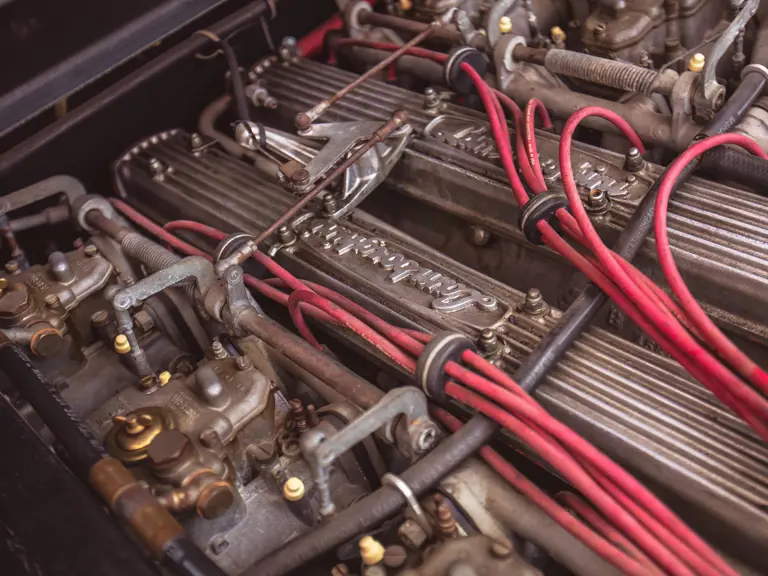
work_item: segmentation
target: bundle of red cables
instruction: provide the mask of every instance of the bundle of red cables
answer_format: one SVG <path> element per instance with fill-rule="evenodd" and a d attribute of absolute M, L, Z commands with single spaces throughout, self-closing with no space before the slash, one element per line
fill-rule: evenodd
<path fill-rule="evenodd" d="M 596 552 L 627 574 L 737 574 L 728 564 L 636 480 L 589 443 L 548 414 L 505 373 L 471 351 L 463 353 L 462 364 L 450 361 L 444 369 L 450 378 L 445 390 L 448 396 L 488 416 L 522 440 L 596 506 L 594 510 L 574 494 L 564 495 L 564 503 L 584 521 L 572 515 L 487 446 L 481 456 L 513 485 Z M 752 142 L 738 135 L 724 135 L 698 142 L 678 158 L 667 173 L 657 204 L 656 232 L 660 261 L 680 306 L 639 271 L 604 245 L 585 212 L 572 174 L 570 147 L 575 129 L 584 118 L 596 114 L 614 123 L 641 152 L 644 146 L 626 121 L 606 110 L 592 107 L 580 110 L 568 120 L 561 136 L 560 159 L 563 184 L 572 212 L 562 209 L 556 215 L 564 231 L 593 255 L 585 256 L 564 240 L 550 224 L 542 220 L 537 226 L 544 242 L 587 275 L 674 358 L 752 426 L 761 437 L 768 440 L 768 428 L 762 423 L 768 407 L 764 397 L 740 379 L 733 370 L 763 391 L 768 390 L 766 374 L 720 333 L 688 292 L 674 264 L 666 233 L 666 208 L 673 183 L 684 166 L 704 150 L 725 143 L 736 143 L 763 157 L 762 151 Z M 264 254 L 256 253 L 254 258 L 276 277 L 265 282 L 247 275 L 246 284 L 263 295 L 287 306 L 300 335 L 319 348 L 303 314 L 348 328 L 402 368 L 414 373 L 416 361 L 430 335 L 396 327 L 323 285 L 300 281 Z M 502 105 L 513 115 L 516 127 L 516 147 L 523 177 L 535 195 L 547 190 L 537 155 L 534 127 L 536 113 L 545 127 L 552 126 L 545 108 L 534 98 L 523 113 L 509 97 L 490 88 L 472 68 L 464 64 L 463 70 L 472 78 L 486 110 L 503 165 L 517 202 L 522 206 L 530 199 L 515 167 L 509 133 Z M 117 209 L 142 227 L 184 254 L 206 255 L 169 232 L 176 230 L 190 230 L 220 241 L 227 234 L 196 222 L 174 221 L 161 228 L 118 200 Z M 461 425 L 458 419 L 437 407 L 433 414 L 453 431 Z M 409 53 L 443 63 L 447 55 L 414 47 Z M 341 41 L 392 51 L 396 46 L 356 40 Z"/>

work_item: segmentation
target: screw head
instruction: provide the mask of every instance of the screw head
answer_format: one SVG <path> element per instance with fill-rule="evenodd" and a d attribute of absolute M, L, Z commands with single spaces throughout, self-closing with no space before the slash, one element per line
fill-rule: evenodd
<path fill-rule="evenodd" d="M 88 257 L 92 257 L 96 256 L 99 252 L 98 248 L 94 245 L 93 244 L 89 244 L 85 246 L 84 250 L 84 254 Z"/>

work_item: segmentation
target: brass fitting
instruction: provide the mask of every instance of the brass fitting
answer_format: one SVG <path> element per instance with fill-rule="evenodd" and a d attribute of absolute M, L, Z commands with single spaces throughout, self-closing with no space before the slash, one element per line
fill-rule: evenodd
<path fill-rule="evenodd" d="M 164 386 L 170 381 L 172 376 L 170 372 L 168 371 L 163 371 L 158 375 L 158 379 L 160 384 L 160 386 Z"/>
<path fill-rule="evenodd" d="M 365 565 L 371 566 L 377 564 L 383 560 L 385 549 L 381 543 L 369 535 L 364 537 L 359 541 L 360 553 L 362 560 Z"/>
<path fill-rule="evenodd" d="M 690 59 L 688 65 L 688 69 L 692 72 L 701 72 L 705 65 L 706 61 L 705 56 L 701 53 L 695 53 Z"/>
<path fill-rule="evenodd" d="M 129 524 L 139 539 L 156 558 L 161 558 L 168 543 L 184 534 L 183 529 L 172 515 L 162 507 L 155 497 L 146 488 L 141 486 L 130 472 L 117 459 L 105 458 L 96 463 L 89 472 L 89 483 L 114 512 Z"/>
<path fill-rule="evenodd" d="M 550 32 L 551 34 L 551 41 L 557 45 L 565 43 L 567 36 L 563 29 L 557 26 L 552 27 Z"/>
<path fill-rule="evenodd" d="M 300 500 L 304 495 L 305 491 L 305 487 L 301 479 L 297 477 L 290 477 L 285 483 L 283 487 L 283 494 L 285 499 L 292 502 Z"/>
<path fill-rule="evenodd" d="M 126 354 L 131 351 L 131 347 L 126 335 L 120 334 L 115 337 L 114 346 L 115 351 L 119 354 Z"/>
<path fill-rule="evenodd" d="M 506 34 L 512 31 L 513 26 L 511 18 L 507 16 L 502 16 L 499 20 L 499 30 L 502 34 Z"/>

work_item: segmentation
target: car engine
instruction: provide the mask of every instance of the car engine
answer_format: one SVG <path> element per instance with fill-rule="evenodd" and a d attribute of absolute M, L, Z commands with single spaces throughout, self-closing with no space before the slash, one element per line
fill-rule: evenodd
<path fill-rule="evenodd" d="M 251 0 L 195 13 L 153 45 L 146 37 L 118 68 L 81 79 L 73 95 L 44 73 L 0 99 L 1 232 L 5 272 L 0 278 L 0 432 L 5 436 L 0 477 L 0 564 L 3 574 L 86 574 L 456 576 L 768 574 L 768 100 L 768 18 L 757 0 L 337 0 Z M 25 106 L 33 106 L 43 85 L 57 113 L 12 117 Z M 84 69 L 101 40 L 79 54 Z M 140 31 L 165 22 L 155 14 Z M 18 23 L 12 3 L 0 11 Z"/>

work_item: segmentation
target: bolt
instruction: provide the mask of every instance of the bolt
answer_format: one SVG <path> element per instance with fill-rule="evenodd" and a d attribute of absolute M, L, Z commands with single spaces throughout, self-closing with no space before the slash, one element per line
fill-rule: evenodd
<path fill-rule="evenodd" d="M 470 227 L 470 239 L 472 243 L 476 246 L 481 247 L 487 245 L 491 238 L 491 233 L 484 228 L 475 225 Z"/>
<path fill-rule="evenodd" d="M 196 507 L 199 516 L 205 519 L 212 519 L 220 517 L 231 507 L 235 500 L 235 498 L 232 486 L 227 481 L 217 481 L 212 484 L 203 488 L 198 499 Z"/>
<path fill-rule="evenodd" d="M 329 193 L 323 197 L 323 204 L 324 210 L 326 214 L 331 214 L 337 211 L 338 207 L 337 200 L 333 194 Z"/>
<path fill-rule="evenodd" d="M 438 529 L 441 536 L 446 539 L 452 539 L 457 537 L 458 531 L 455 518 L 454 517 L 452 511 L 442 495 L 438 494 L 433 497 L 436 505 L 436 513 Z"/>
<path fill-rule="evenodd" d="M 600 23 L 601 24 L 597 24 L 593 30 L 593 33 L 595 37 L 602 37 L 606 32 L 606 27 L 604 24 Z"/>
<path fill-rule="evenodd" d="M 216 536 L 210 541 L 209 545 L 211 552 L 215 555 L 219 555 L 224 552 L 229 545 L 229 542 L 224 537 L 220 536 Z"/>
<path fill-rule="evenodd" d="M 190 445 L 189 437 L 177 430 L 163 430 L 154 438 L 147 449 L 147 456 L 150 462 L 156 466 L 165 466 L 173 463 L 179 459 Z"/>
<path fill-rule="evenodd" d="M 172 378 L 172 374 L 168 371 L 162 371 L 158 376 L 158 381 L 161 387 L 166 385 L 171 379 Z"/>
<path fill-rule="evenodd" d="M 149 167 L 152 173 L 157 176 L 162 174 L 166 168 L 161 161 L 154 157 L 149 159 Z"/>
<path fill-rule="evenodd" d="M 135 313 L 132 317 L 133 322 L 138 328 L 141 332 L 145 334 L 151 331 L 154 327 L 154 321 L 149 313 L 143 310 L 142 310 Z"/>
<path fill-rule="evenodd" d="M 190 137 L 190 144 L 193 149 L 200 148 L 203 144 L 203 140 L 199 133 L 192 133 Z"/>
<path fill-rule="evenodd" d="M 513 27 L 511 18 L 507 16 L 502 16 L 499 20 L 499 30 L 502 34 L 506 34 L 511 32 Z"/>
<path fill-rule="evenodd" d="M 309 172 L 305 169 L 301 169 L 297 170 L 291 174 L 291 181 L 294 185 L 299 186 L 304 186 L 309 182 L 310 176 Z"/>
<path fill-rule="evenodd" d="M 401 541 L 408 547 L 415 550 L 419 549 L 426 542 L 428 537 L 421 526 L 412 519 L 406 519 L 399 527 L 397 533 Z"/>
<path fill-rule="evenodd" d="M 20 266 L 18 262 L 14 260 L 9 260 L 5 265 L 5 269 L 8 273 L 13 274 L 19 272 L 20 268 Z"/>
<path fill-rule="evenodd" d="M 499 340 L 496 334 L 492 329 L 486 328 L 482 332 L 478 343 L 480 347 L 484 352 L 489 353 L 493 353 L 498 351 L 500 345 Z"/>
<path fill-rule="evenodd" d="M 427 87 L 424 92 L 424 105 L 427 109 L 436 108 L 440 103 L 440 97 L 438 93 L 435 89 L 431 87 Z"/>
<path fill-rule="evenodd" d="M 402 567 L 407 560 L 407 551 L 402 545 L 391 545 L 386 548 L 383 559 L 383 564 L 388 568 L 396 569 Z"/>
<path fill-rule="evenodd" d="M 250 369 L 253 365 L 252 362 L 248 356 L 242 355 L 244 356 L 236 356 L 236 365 L 237 369 L 242 371 Z"/>
<path fill-rule="evenodd" d="M 349 571 L 348 567 L 344 564 L 338 564 L 331 569 L 331 576 L 349 576 Z"/>
<path fill-rule="evenodd" d="M 286 225 L 282 225 L 278 230 L 278 238 L 282 244 L 287 244 L 295 240 L 295 235 L 291 229 Z"/>
<path fill-rule="evenodd" d="M 215 359 L 222 359 L 227 358 L 228 354 L 221 343 L 218 338 L 214 338 L 212 342 L 211 350 Z"/>
<path fill-rule="evenodd" d="M 105 310 L 98 310 L 91 315 L 90 320 L 93 326 L 97 328 L 103 327 L 107 325 L 109 321 L 109 313 Z"/>
<path fill-rule="evenodd" d="M 633 174 L 627 175 L 626 182 L 630 184 L 634 184 L 637 180 L 637 177 Z"/>
<path fill-rule="evenodd" d="M 598 166 L 597 164 L 596 170 L 598 173 L 603 174 L 605 173 L 607 169 L 605 165 L 599 164 Z"/>
<path fill-rule="evenodd" d="M 297 429 L 299 433 L 305 432 L 308 428 L 306 414 L 302 403 L 300 399 L 295 399 L 290 402 L 291 408 L 291 413 Z"/>
<path fill-rule="evenodd" d="M 689 71 L 698 73 L 702 71 L 705 66 L 706 60 L 705 56 L 701 53 L 695 53 L 690 59 L 688 63 L 688 67 Z"/>
<path fill-rule="evenodd" d="M 645 162 L 638 148 L 632 146 L 628 151 L 625 160 L 625 168 L 630 171 L 635 172 L 640 170 L 645 166 Z"/>
<path fill-rule="evenodd" d="M 277 109 L 277 108 L 279 104 L 278 100 L 276 98 L 272 96 L 267 96 L 264 101 L 263 104 L 267 109 L 273 110 Z"/>
<path fill-rule="evenodd" d="M 603 190 L 599 189 L 593 189 L 588 192 L 587 204 L 589 208 L 593 211 L 603 211 L 608 207 L 609 201 L 607 194 Z"/>
<path fill-rule="evenodd" d="M 56 308 L 59 304 L 59 299 L 57 295 L 53 294 L 48 294 L 50 295 L 45 296 L 44 301 L 47 307 L 52 308 Z"/>
<path fill-rule="evenodd" d="M 494 542 L 491 547 L 491 551 L 494 556 L 501 559 L 507 558 L 511 555 L 513 551 L 508 545 L 501 542 Z"/>
<path fill-rule="evenodd" d="M 533 315 L 537 315 L 546 310 L 546 304 L 539 289 L 535 288 L 531 288 L 526 294 L 524 309 L 526 313 Z"/>

